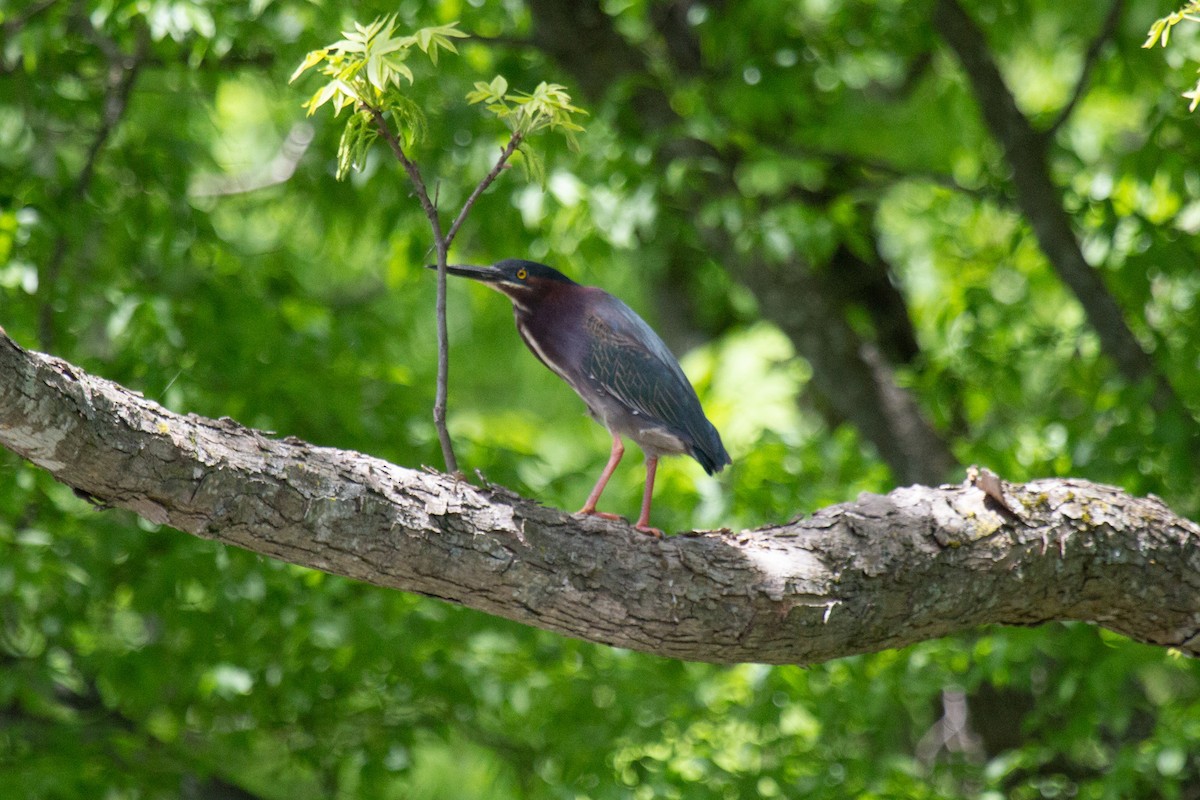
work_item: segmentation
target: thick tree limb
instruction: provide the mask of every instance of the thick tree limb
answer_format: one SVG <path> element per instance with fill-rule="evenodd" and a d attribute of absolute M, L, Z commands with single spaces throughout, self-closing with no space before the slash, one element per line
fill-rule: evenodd
<path fill-rule="evenodd" d="M 811 518 L 753 531 L 692 533 L 658 541 L 619 523 L 570 516 L 498 489 L 480 489 L 443 475 L 406 469 L 357 453 L 317 447 L 294 439 L 275 440 L 232 421 L 177 415 L 128 390 L 55 358 L 23 350 L 0 331 L 0 443 L 81 491 L 159 523 L 284 560 L 385 586 L 434 596 L 567 635 L 682 659 L 723 662 L 805 663 L 903 645 L 986 623 L 1029 625 L 1055 620 L 1089 620 L 1142 641 L 1200 654 L 1200 526 L 1173 514 L 1161 501 L 1078 480 L 1046 480 L 1005 488 L 1009 513 L 974 486 L 910 487 L 817 511 Z"/>

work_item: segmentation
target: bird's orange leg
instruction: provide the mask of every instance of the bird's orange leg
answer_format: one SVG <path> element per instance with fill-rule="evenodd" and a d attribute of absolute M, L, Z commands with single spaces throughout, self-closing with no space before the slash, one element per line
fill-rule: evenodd
<path fill-rule="evenodd" d="M 658 460 L 658 456 L 647 456 L 646 461 L 646 467 L 647 473 L 640 515 L 634 528 L 653 536 L 662 537 L 662 530 L 650 526 L 649 521 L 652 495 Z"/>
<path fill-rule="evenodd" d="M 596 511 L 596 505 L 608 482 L 624 454 L 624 446 L 619 435 L 613 433 L 613 442 L 609 460 L 594 488 L 583 506 L 578 513 L 599 516 L 606 519 L 617 520 L 622 519 L 619 515 Z"/>

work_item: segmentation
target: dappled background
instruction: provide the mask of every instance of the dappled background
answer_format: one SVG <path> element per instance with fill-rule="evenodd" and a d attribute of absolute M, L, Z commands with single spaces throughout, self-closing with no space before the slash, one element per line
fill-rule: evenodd
<path fill-rule="evenodd" d="M 339 122 L 300 109 L 317 81 L 286 82 L 306 52 L 335 40 L 351 22 L 394 12 L 406 29 L 457 21 L 473 36 L 436 67 L 413 60 L 428 131 L 410 152 L 450 212 L 492 165 L 507 133 L 462 99 L 473 83 L 503 73 L 514 90 L 561 82 L 590 114 L 576 154 L 555 135 L 532 139 L 547 163 L 544 186 L 511 169 L 477 205 L 450 258 L 480 264 L 515 256 L 539 260 L 627 299 L 678 353 L 735 462 L 716 478 L 685 458 L 662 462 L 653 521 L 665 529 L 764 525 L 895 485 L 961 480 L 966 464 L 984 464 L 1009 480 L 1070 474 L 1162 496 L 1181 515 L 1200 515 L 1199 120 L 1186 109 L 1200 27 L 1178 26 L 1167 50 L 1141 50 L 1148 27 L 1172 6 L 1146 2 L 768 0 L 351 4 L 32 0 L 0 14 L 0 324 L 21 344 L 61 356 L 178 411 L 214 416 L 415 467 L 442 464 L 431 415 L 436 357 L 429 229 L 398 165 L 382 145 L 344 182 L 334 181 Z M 215 798 L 1034 797 L 1200 797 L 1200 667 L 1082 624 L 992 630 L 807 668 L 684 664 L 577 642 L 441 603 L 265 560 L 91 506 L 13 455 L 0 452 L 0 795 L 7 797 Z M 559 508 L 578 508 L 606 460 L 609 440 L 571 391 L 524 350 L 503 297 L 463 281 L 450 285 L 450 425 L 462 468 Z M 605 509 L 634 514 L 644 475 L 632 450 L 605 494 Z"/>

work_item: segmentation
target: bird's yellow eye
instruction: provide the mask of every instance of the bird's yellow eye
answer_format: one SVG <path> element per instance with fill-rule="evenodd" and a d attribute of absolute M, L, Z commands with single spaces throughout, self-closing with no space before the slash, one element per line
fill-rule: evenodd
<path fill-rule="evenodd" d="M 525 280 L 528 274 L 527 269 L 522 268 L 517 271 L 516 276 L 519 280 Z"/>

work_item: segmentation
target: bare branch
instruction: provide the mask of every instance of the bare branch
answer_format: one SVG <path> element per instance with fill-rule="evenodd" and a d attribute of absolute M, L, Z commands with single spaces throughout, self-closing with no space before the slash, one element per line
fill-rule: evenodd
<path fill-rule="evenodd" d="M 314 130 L 308 122 L 298 122 L 293 124 L 280 146 L 276 155 L 267 163 L 242 173 L 233 175 L 200 175 L 189 194 L 196 197 L 228 196 L 248 193 L 284 183 L 291 179 L 299 162 L 313 140 Z"/>
<path fill-rule="evenodd" d="M 415 190 L 417 198 L 433 230 L 435 240 L 441 240 L 443 237 L 440 219 L 419 169 L 415 163 L 409 159 L 395 133 L 388 124 L 383 114 L 379 109 L 369 106 L 363 106 L 371 115 L 376 129 L 385 141 L 405 170 Z"/>
<path fill-rule="evenodd" d="M 64 483 L 156 522 L 272 557 L 392 588 L 429 595 L 566 635 L 680 659 L 722 662 L 809 663 L 921 641 L 988 623 L 1035 625 L 1054 620 L 1088 620 L 1140 640 L 1200 656 L 1200 525 L 1174 515 L 1161 501 L 1080 480 L 1058 479 L 1001 487 L 1013 518 L 999 513 L 977 485 L 905 488 L 816 511 L 809 519 L 752 531 L 691 533 L 664 539 L 647 538 L 624 523 L 573 517 L 495 488 L 481 489 L 440 474 L 407 469 L 361 454 L 271 438 L 230 421 L 175 414 L 138 395 L 55 358 L 23 350 L 0 334 L 0 444 L 47 470 Z"/>
<path fill-rule="evenodd" d="M 449 243 L 449 238 L 444 235 L 436 205 L 431 199 L 418 167 L 406 154 L 398 138 L 379 109 L 367 106 L 367 110 L 372 116 L 375 126 L 405 170 L 414 187 L 417 197 L 430 225 L 437 254 L 436 293 L 435 308 L 438 357 L 437 361 L 438 369 L 433 416 L 447 472 L 457 474 L 459 470 L 446 420 L 449 375 L 448 338 L 446 315 L 447 276 L 446 271 Z"/>
<path fill-rule="evenodd" d="M 513 154 L 519 147 L 523 136 L 518 132 L 513 132 L 509 141 L 502 151 L 492 169 L 480 182 L 468 198 L 450 228 L 446 236 L 446 244 L 448 248 L 471 209 L 482 194 L 500 174 Z"/>
<path fill-rule="evenodd" d="M 878 173 L 895 181 L 917 181 L 930 184 L 986 202 L 990 202 L 1002 207 L 1011 206 L 1011 200 L 1000 193 L 985 187 L 971 187 L 963 184 L 951 174 L 929 169 L 914 169 L 901 166 L 884 159 L 845 152 L 789 143 L 780 139 L 777 131 L 761 131 L 758 136 L 759 142 L 770 143 L 775 151 L 800 157 L 825 160 L 833 164 L 854 167 L 868 173 Z"/>
<path fill-rule="evenodd" d="M 443 234 L 436 204 L 430 197 L 417 165 L 408 157 L 395 133 L 387 123 L 381 111 L 368 105 L 375 126 L 407 173 L 432 229 L 437 257 L 437 291 L 436 304 L 438 359 L 438 375 L 433 415 L 448 472 L 457 474 L 459 470 L 446 423 L 446 410 L 448 398 L 448 338 L 446 318 L 446 270 L 449 248 L 464 221 L 478 199 L 500 174 L 513 154 L 519 148 L 523 138 L 521 133 L 514 132 L 492 168 L 471 193 L 447 232 Z"/>

